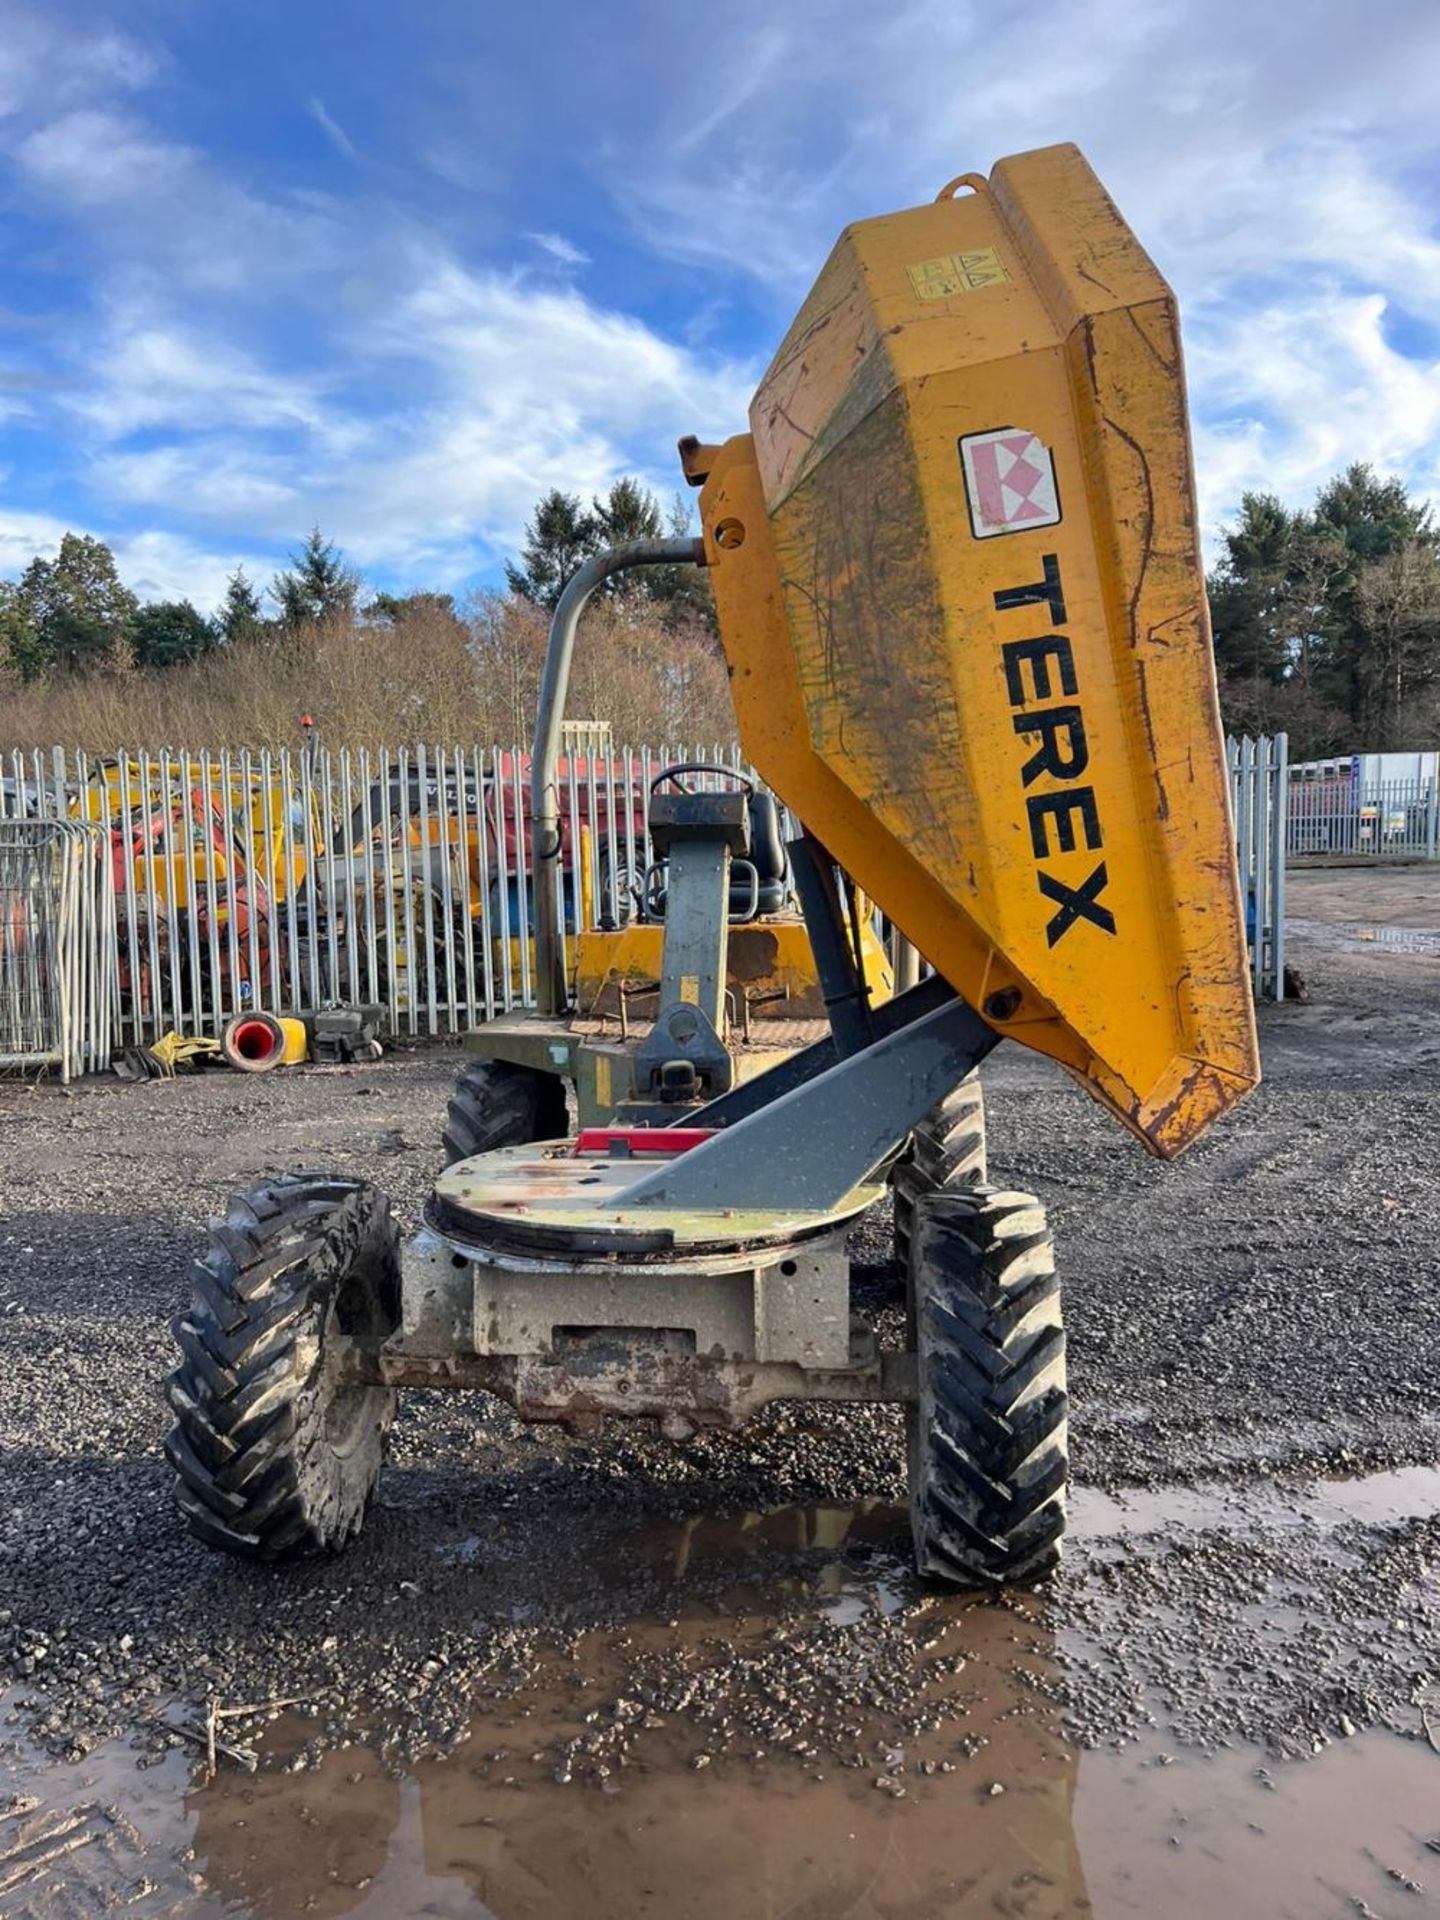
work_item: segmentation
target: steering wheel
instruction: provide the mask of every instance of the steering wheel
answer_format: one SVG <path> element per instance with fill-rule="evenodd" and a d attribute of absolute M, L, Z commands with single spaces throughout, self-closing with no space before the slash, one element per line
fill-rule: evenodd
<path fill-rule="evenodd" d="M 754 790 L 754 781 L 734 768 L 712 763 L 678 763 L 664 769 L 651 780 L 649 791 L 652 798 L 666 782 L 673 785 L 677 792 L 684 794 L 694 791 L 683 783 L 686 776 L 706 774 L 714 775 L 736 782 L 740 790 L 749 796 Z"/>

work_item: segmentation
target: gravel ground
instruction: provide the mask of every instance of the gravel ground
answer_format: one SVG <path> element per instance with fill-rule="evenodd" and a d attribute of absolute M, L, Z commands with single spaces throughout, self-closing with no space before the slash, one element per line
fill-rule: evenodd
<path fill-rule="evenodd" d="M 1360 937 L 1365 926 L 1440 927 L 1440 876 L 1293 874 L 1294 959 L 1309 979 L 1310 1004 L 1266 1010 L 1263 1089 L 1175 1166 L 1156 1165 L 1056 1071 L 1007 1049 L 986 1070 L 994 1176 L 1036 1188 L 1050 1205 L 1065 1275 L 1073 1399 L 1077 1535 L 1056 1588 L 989 1606 L 924 1594 L 905 1571 L 899 1421 L 888 1409 L 776 1408 L 749 1430 L 672 1448 L 641 1427 L 575 1443 L 478 1399 L 407 1394 L 376 1513 L 344 1558 L 265 1572 L 210 1556 L 182 1530 L 161 1456 L 170 1318 L 183 1301 L 185 1263 L 227 1192 L 268 1171 L 316 1165 L 377 1178 L 412 1222 L 431 1177 L 454 1052 L 400 1053 L 373 1067 L 59 1088 L 0 1087 L 0 1729 L 72 1760 L 115 1732 L 162 1750 L 156 1715 L 179 1718 L 208 1696 L 230 1703 L 304 1695 L 307 1716 L 282 1750 L 294 1768 L 359 1735 L 392 1763 L 466 1741 L 483 1706 L 544 1693 L 579 1665 L 595 1688 L 598 1720 L 547 1751 L 545 1775 L 598 1779 L 646 1748 L 647 1723 L 686 1722 L 688 1753 L 777 1757 L 819 1771 L 964 1717 L 945 1705 L 967 1663 L 1010 1670 L 1013 1705 L 1084 1748 L 1136 1738 L 1204 1748 L 1242 1738 L 1302 1754 L 1378 1725 L 1423 1736 L 1432 1674 L 1440 1675 L 1440 1318 L 1435 1290 L 1440 1194 L 1434 1175 L 1440 962 Z M 757 1629 L 684 1638 L 684 1621 L 736 1615 Z M 889 1223 L 868 1226 L 860 1257 L 883 1267 Z M 1355 1478 L 1357 1497 L 1329 1507 L 1312 1482 Z M 675 1621 L 680 1643 L 638 1624 Z M 942 1764 L 965 1760 L 964 1728 Z"/>

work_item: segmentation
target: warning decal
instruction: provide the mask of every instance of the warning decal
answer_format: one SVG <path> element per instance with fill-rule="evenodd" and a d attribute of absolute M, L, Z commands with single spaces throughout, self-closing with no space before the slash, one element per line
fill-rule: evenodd
<path fill-rule="evenodd" d="M 976 292 L 988 287 L 1010 284 L 1010 278 L 995 248 L 984 248 L 939 257 L 908 266 L 907 272 L 917 299 L 938 300 Z"/>
<path fill-rule="evenodd" d="M 979 539 L 1049 527 L 1060 522 L 1061 512 L 1052 453 L 1035 434 L 1012 427 L 961 437 L 958 443 L 973 534 Z"/>

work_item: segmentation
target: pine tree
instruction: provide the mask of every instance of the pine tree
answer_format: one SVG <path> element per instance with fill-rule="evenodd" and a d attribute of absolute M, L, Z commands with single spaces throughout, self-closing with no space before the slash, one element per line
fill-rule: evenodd
<path fill-rule="evenodd" d="M 10 581 L 0 581 L 0 653 L 27 684 L 43 677 L 45 663 L 30 608 L 17 583 Z"/>
<path fill-rule="evenodd" d="M 506 578 L 511 591 L 552 612 L 566 583 L 585 559 L 595 551 L 634 540 L 683 535 L 691 529 L 688 505 L 677 499 L 668 515 L 654 495 L 632 476 L 621 476 L 603 497 L 592 497 L 590 511 L 584 511 L 578 497 L 553 490 L 539 502 L 526 528 L 526 543 L 519 563 L 506 564 Z M 681 564 L 649 567 L 613 577 L 602 590 L 609 597 L 635 602 L 649 600 L 663 607 L 667 624 L 695 620 L 713 634 L 716 630 L 713 598 L 702 570 Z"/>
<path fill-rule="evenodd" d="M 290 567 L 277 573 L 270 591 L 278 606 L 282 623 L 288 628 L 352 613 L 361 582 L 358 573 L 348 566 L 340 550 L 315 527 L 300 550 L 290 555 Z"/>
<path fill-rule="evenodd" d="M 1404 482 L 1397 478 L 1381 480 L 1368 463 L 1355 462 L 1324 487 L 1317 496 L 1315 518 L 1335 530 L 1343 539 L 1346 551 L 1356 564 L 1393 554 L 1411 542 L 1433 546 L 1440 542 L 1440 531 L 1433 525 L 1430 507 L 1410 500 Z"/>
<path fill-rule="evenodd" d="M 214 628 L 188 600 L 150 602 L 139 609 L 132 624 L 131 645 L 136 666 L 150 668 L 164 668 L 197 658 L 213 649 L 217 642 Z"/>
<path fill-rule="evenodd" d="M 1356 462 L 1321 489 L 1311 512 L 1292 511 L 1271 495 L 1246 494 L 1236 523 L 1225 532 L 1223 556 L 1208 584 L 1223 709 L 1228 726 L 1244 732 L 1288 731 L 1293 758 L 1306 758 L 1355 748 L 1380 750 L 1429 740 L 1440 708 L 1440 538 L 1427 507 L 1411 499 L 1403 481 L 1379 478 L 1368 465 Z"/>
<path fill-rule="evenodd" d="M 511 591 L 552 612 L 568 580 L 601 541 L 596 517 L 584 511 L 578 497 L 553 489 L 539 501 L 527 526 L 520 563 L 506 563 L 506 579 Z"/>
<path fill-rule="evenodd" d="M 1245 493 L 1238 522 L 1224 533 L 1224 555 L 1208 583 L 1216 660 L 1221 672 L 1278 685 L 1298 670 L 1306 671 L 1323 622 L 1328 582 L 1339 563 L 1339 543 L 1333 529 L 1302 512 L 1291 512 L 1273 495 Z"/>
<path fill-rule="evenodd" d="M 219 640 L 228 645 L 254 640 L 262 635 L 268 623 L 264 619 L 259 595 L 242 567 L 237 567 L 228 579 L 225 596 L 214 622 L 215 631 Z"/>
<path fill-rule="evenodd" d="M 622 477 L 614 482 L 605 498 L 592 497 L 592 522 L 596 530 L 596 545 L 608 547 L 639 539 L 660 537 L 662 529 L 662 515 L 658 500 L 634 478 Z"/>
<path fill-rule="evenodd" d="M 1330 629 L 1324 676 L 1327 693 L 1350 716 L 1357 746 L 1382 750 L 1398 743 L 1406 703 L 1435 680 L 1429 662 L 1440 643 L 1433 600 L 1422 584 L 1434 578 L 1434 568 L 1423 563 L 1440 541 L 1428 507 L 1411 500 L 1403 480 L 1379 478 L 1368 463 L 1353 463 L 1319 492 L 1315 520 L 1331 530 L 1341 554 L 1329 596 Z"/>

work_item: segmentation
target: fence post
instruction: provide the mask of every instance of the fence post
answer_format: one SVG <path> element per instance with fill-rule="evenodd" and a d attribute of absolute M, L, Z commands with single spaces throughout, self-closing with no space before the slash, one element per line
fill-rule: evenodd
<path fill-rule="evenodd" d="M 1263 997 L 1267 982 L 1265 966 L 1267 937 L 1270 932 L 1271 882 L 1269 857 L 1273 842 L 1267 808 L 1273 806 L 1273 742 L 1270 736 L 1262 736 L 1255 742 L 1252 775 L 1251 829 L 1252 848 L 1253 934 L 1252 970 L 1253 989 L 1257 999 Z"/>
<path fill-rule="evenodd" d="M 1285 999 L 1285 925 L 1286 861 L 1289 809 L 1288 733 L 1274 735 L 1274 801 L 1272 811 L 1272 832 L 1273 836 L 1271 912 L 1271 968 L 1273 997 L 1279 1002 Z"/>

